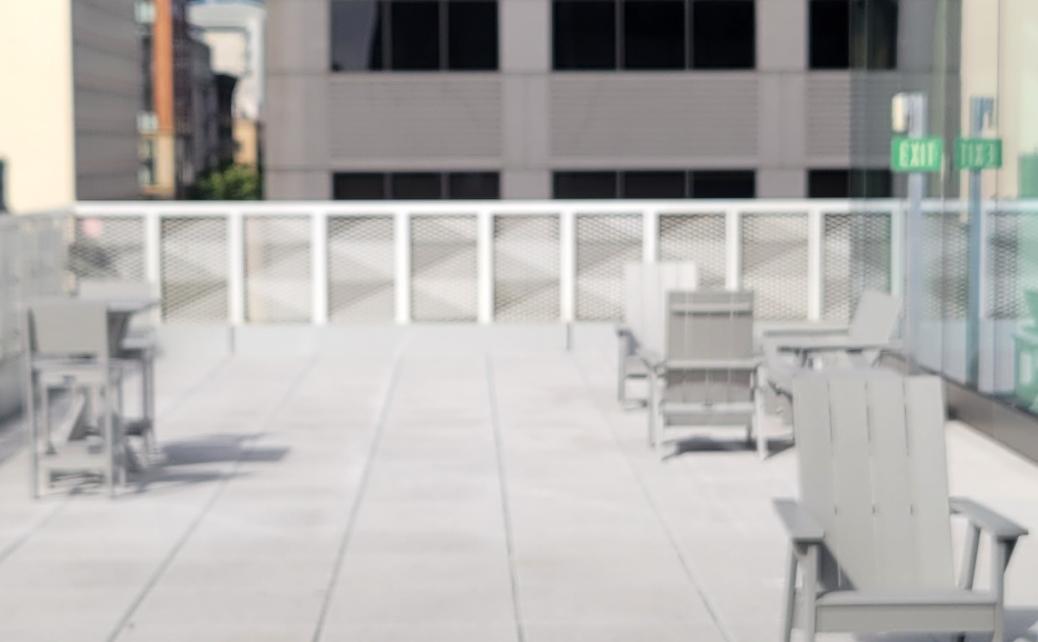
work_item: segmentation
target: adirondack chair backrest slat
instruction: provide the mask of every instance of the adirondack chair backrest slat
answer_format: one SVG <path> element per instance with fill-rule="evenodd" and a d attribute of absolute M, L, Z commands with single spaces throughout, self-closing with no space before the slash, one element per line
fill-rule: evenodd
<path fill-rule="evenodd" d="M 800 487 L 803 502 L 825 530 L 828 556 L 823 563 L 823 582 L 830 588 L 881 589 L 953 589 L 951 541 L 944 432 L 944 407 L 940 381 L 934 377 L 906 377 L 890 371 L 870 369 L 839 372 L 800 374 L 793 381 L 794 422 L 800 461 Z"/>
<path fill-rule="evenodd" d="M 899 298 L 889 294 L 873 290 L 867 290 L 862 293 L 848 331 L 848 335 L 852 340 L 882 342 L 888 342 L 896 337 L 901 310 L 901 302 Z"/>
<path fill-rule="evenodd" d="M 663 352 L 664 320 L 666 300 L 665 295 L 666 291 L 671 289 L 694 290 L 698 288 L 698 270 L 693 262 L 668 262 L 666 263 L 633 263 L 625 266 L 624 285 L 624 322 L 632 331 L 636 339 L 643 348 L 659 353 Z"/>
<path fill-rule="evenodd" d="M 675 362 L 694 360 L 745 360 L 753 357 L 753 292 L 694 292 L 673 290 L 668 292 L 666 328 L 665 359 Z M 744 369 L 705 368 L 701 369 L 687 369 L 668 373 L 665 398 L 676 401 L 704 403 L 716 403 L 749 401 L 751 395 L 750 382 L 751 373 Z"/>

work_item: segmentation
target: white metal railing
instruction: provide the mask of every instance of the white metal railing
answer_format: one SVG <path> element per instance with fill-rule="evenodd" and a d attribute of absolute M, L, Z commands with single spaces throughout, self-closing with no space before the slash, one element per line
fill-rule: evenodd
<path fill-rule="evenodd" d="M 164 315 L 173 321 L 194 304 L 177 300 L 187 286 L 179 281 L 195 248 L 206 245 L 208 266 L 195 265 L 200 274 L 208 270 L 223 302 L 208 301 L 214 318 L 235 325 L 258 321 L 292 320 L 320 324 L 353 319 L 351 311 L 365 307 L 348 298 L 365 283 L 376 294 L 367 294 L 371 319 L 358 313 L 358 320 L 414 321 L 469 320 L 484 323 L 505 320 L 556 321 L 606 320 L 618 313 L 624 261 L 686 260 L 716 263 L 718 284 L 733 290 L 745 286 L 770 289 L 773 305 L 761 311 L 764 318 L 816 321 L 846 311 L 856 290 L 853 283 L 833 283 L 833 273 L 852 281 L 866 268 L 896 292 L 901 284 L 902 201 L 792 200 L 720 200 L 714 201 L 486 201 L 386 202 L 152 202 L 78 203 L 72 211 L 78 222 L 76 240 L 96 244 L 98 257 L 108 253 L 117 276 L 147 279 L 168 292 Z M 869 221 L 879 222 L 869 232 L 859 233 Z M 860 257 L 863 241 L 873 255 Z M 876 265 L 876 253 L 886 256 L 885 265 Z M 191 286 L 203 293 L 205 283 Z"/>

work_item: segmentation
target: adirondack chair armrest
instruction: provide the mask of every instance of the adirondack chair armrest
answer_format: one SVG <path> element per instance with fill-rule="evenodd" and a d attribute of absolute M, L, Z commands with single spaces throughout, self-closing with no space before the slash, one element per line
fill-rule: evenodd
<path fill-rule="evenodd" d="M 840 335 L 847 336 L 850 327 L 845 325 L 841 326 L 834 326 L 787 328 L 783 329 L 777 328 L 763 330 L 761 334 L 761 339 L 780 340 L 785 337 L 790 338 L 816 337 L 825 336 Z"/>
<path fill-rule="evenodd" d="M 692 359 L 670 360 L 662 362 L 662 366 L 668 370 L 714 370 L 737 371 L 756 371 L 764 359 L 757 357 L 741 359 Z"/>
<path fill-rule="evenodd" d="M 781 352 L 795 352 L 803 354 L 821 352 L 859 352 L 869 350 L 887 350 L 893 347 L 891 341 L 860 341 L 842 337 L 831 339 L 818 338 L 814 339 L 807 338 L 800 340 L 794 339 L 777 341 L 772 344 L 773 348 Z"/>
<path fill-rule="evenodd" d="M 952 513 L 960 515 L 964 517 L 976 526 L 992 535 L 999 541 L 1006 541 L 1015 540 L 1028 534 L 1028 530 L 1022 526 L 978 503 L 966 498 L 954 497 L 949 500 Z"/>
<path fill-rule="evenodd" d="M 807 545 L 814 544 L 822 544 L 824 540 L 824 530 L 798 501 L 790 499 L 773 499 L 775 510 L 784 526 L 788 537 L 795 544 Z"/>

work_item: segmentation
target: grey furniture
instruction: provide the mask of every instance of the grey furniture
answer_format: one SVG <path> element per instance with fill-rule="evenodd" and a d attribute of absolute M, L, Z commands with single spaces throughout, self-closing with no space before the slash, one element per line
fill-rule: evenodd
<path fill-rule="evenodd" d="M 758 452 L 763 458 L 768 452 L 756 394 L 756 371 L 760 364 L 753 347 L 753 292 L 704 292 L 670 291 L 667 295 L 665 342 L 662 355 L 644 349 L 640 353 L 650 374 L 649 442 L 658 450 L 662 444 L 663 433 L 667 428 L 680 426 L 733 425 L 745 427 L 750 440 L 755 433 Z"/>
<path fill-rule="evenodd" d="M 1026 530 L 970 500 L 949 498 L 946 462 L 944 406 L 941 381 L 935 377 L 909 377 L 879 369 L 799 374 L 792 382 L 801 500 L 776 500 L 775 506 L 790 540 L 783 640 L 789 642 L 794 628 L 801 629 L 807 642 L 820 632 L 870 633 L 893 632 L 963 633 L 990 632 L 996 642 L 1003 640 L 1004 573 L 1018 539 Z M 973 591 L 981 530 L 990 535 L 993 542 L 989 590 Z M 966 518 L 968 525 L 960 579 L 954 578 L 950 519 L 954 513 Z"/>
<path fill-rule="evenodd" d="M 665 293 L 669 290 L 695 290 L 698 286 L 698 270 L 693 262 L 665 262 L 661 263 L 634 263 L 625 265 L 623 321 L 617 327 L 618 346 L 617 391 L 618 401 L 627 402 L 627 383 L 633 380 L 647 380 L 648 373 L 638 355 L 639 350 L 661 351 L 664 333 Z"/>
<path fill-rule="evenodd" d="M 156 448 L 154 400 L 155 388 L 155 376 L 154 363 L 158 348 L 158 343 L 155 329 L 148 324 L 135 324 L 137 314 L 157 302 L 157 293 L 152 285 L 146 282 L 122 280 L 101 280 L 92 279 L 79 281 L 78 294 L 81 299 L 106 302 L 109 309 L 114 353 L 119 359 L 136 365 L 140 373 L 141 389 L 141 418 L 125 425 L 127 434 L 143 436 L 147 452 L 154 452 Z"/>
<path fill-rule="evenodd" d="M 32 301 L 24 307 L 22 336 L 26 367 L 25 396 L 31 464 L 31 493 L 38 497 L 41 467 L 51 475 L 64 472 L 99 472 L 112 495 L 117 484 L 125 480 L 127 454 L 123 437 L 121 418 L 122 395 L 121 386 L 126 363 L 115 359 L 111 347 L 109 312 L 106 304 L 66 298 L 49 298 Z M 71 392 L 71 408 L 59 430 L 55 432 L 51 414 L 50 392 L 56 388 Z M 90 433 L 79 420 L 84 412 L 99 430 L 97 436 Z M 41 398 L 38 414 L 35 401 L 37 389 Z"/>
<path fill-rule="evenodd" d="M 850 325 L 842 330 L 806 328 L 794 331 L 787 330 L 765 333 L 762 340 L 765 350 L 790 354 L 802 365 L 815 360 L 838 362 L 842 365 L 872 366 L 884 350 L 892 349 L 895 345 L 901 311 L 901 300 L 895 296 L 873 290 L 867 290 L 862 293 Z"/>

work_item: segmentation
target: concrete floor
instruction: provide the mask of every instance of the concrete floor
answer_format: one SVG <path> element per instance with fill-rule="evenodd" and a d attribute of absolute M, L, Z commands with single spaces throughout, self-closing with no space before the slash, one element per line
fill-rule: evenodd
<path fill-rule="evenodd" d="M 612 351 L 529 348 L 506 342 L 432 340 L 403 334 L 392 341 L 312 356 L 241 354 L 232 358 L 178 353 L 160 362 L 159 431 L 167 462 L 113 501 L 96 491 L 54 492 L 36 503 L 27 499 L 26 456 L 19 452 L 0 465 L 0 639 L 5 642 L 106 641 L 611 642 L 754 642 L 779 639 L 784 537 L 770 507 L 771 497 L 795 495 L 795 450 L 785 450 L 762 463 L 742 444 L 739 430 L 695 442 L 694 449 L 662 462 L 644 445 L 644 412 L 622 410 L 614 400 Z M 1038 468 L 964 427 L 951 424 L 949 439 L 953 492 L 981 499 L 1038 530 Z M 1038 535 L 1020 545 L 1007 578 L 1012 639 L 1038 640 Z"/>

